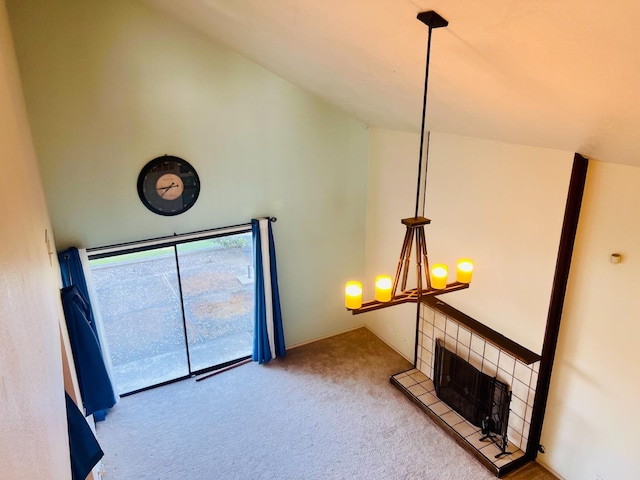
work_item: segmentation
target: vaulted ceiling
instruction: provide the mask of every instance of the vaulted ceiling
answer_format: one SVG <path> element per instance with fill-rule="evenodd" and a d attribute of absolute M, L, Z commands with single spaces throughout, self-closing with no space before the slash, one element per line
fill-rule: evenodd
<path fill-rule="evenodd" d="M 419 132 L 427 34 L 429 29 L 415 18 L 420 11 L 435 10 L 449 21 L 449 27 L 433 31 L 427 126 L 431 130 L 507 142 L 574 151 L 597 160 L 640 166 L 640 0 L 625 0 L 403 0 L 141 0 L 145 3 L 207 34 L 270 71 L 341 108 L 373 127 Z"/>

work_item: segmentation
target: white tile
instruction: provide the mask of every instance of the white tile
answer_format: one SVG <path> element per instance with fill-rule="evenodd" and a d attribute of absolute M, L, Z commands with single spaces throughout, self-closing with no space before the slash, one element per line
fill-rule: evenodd
<path fill-rule="evenodd" d="M 527 402 L 528 405 L 533 406 L 535 398 L 535 390 L 530 388 L 529 391 Z"/>
<path fill-rule="evenodd" d="M 434 365 L 435 361 L 435 355 L 432 353 L 430 353 L 426 356 L 425 356 L 424 360 L 432 366 Z"/>
<path fill-rule="evenodd" d="M 515 363 L 515 358 L 508 354 L 504 351 L 500 351 L 500 357 L 498 363 L 499 367 L 501 368 L 511 375 L 515 374 L 514 373 Z"/>
<path fill-rule="evenodd" d="M 423 305 L 423 311 L 422 316 L 426 325 L 433 325 L 434 323 L 434 317 L 435 313 L 434 310 Z"/>
<path fill-rule="evenodd" d="M 423 361 L 429 364 L 430 366 L 431 362 L 431 354 L 423 348 L 422 348 L 418 350 L 418 358 Z"/>
<path fill-rule="evenodd" d="M 437 329 L 444 331 L 446 326 L 446 318 L 445 316 L 441 314 L 436 312 L 434 320 L 435 322 L 434 324 Z"/>
<path fill-rule="evenodd" d="M 531 406 L 527 405 L 525 416 L 524 418 L 526 423 L 531 423 L 532 413 L 533 408 Z"/>
<path fill-rule="evenodd" d="M 532 372 L 532 375 L 531 380 L 529 386 L 534 389 L 537 389 L 538 376 L 538 372 Z"/>
<path fill-rule="evenodd" d="M 449 335 L 445 335 L 445 344 L 446 348 L 452 352 L 456 352 L 456 346 L 457 342 L 455 338 L 454 338 Z"/>
<path fill-rule="evenodd" d="M 498 369 L 498 370 L 495 376 L 496 376 L 498 380 L 510 386 L 512 385 L 513 379 L 512 375 L 499 368 Z"/>
<path fill-rule="evenodd" d="M 433 366 L 429 366 L 425 371 L 426 374 L 431 378 L 433 377 L 434 371 Z"/>
<path fill-rule="evenodd" d="M 456 354 L 460 357 L 466 361 L 468 361 L 470 351 L 468 347 L 462 345 L 462 344 L 458 343 L 457 345 L 457 349 Z"/>
<path fill-rule="evenodd" d="M 419 383 L 428 380 L 428 378 L 421 372 L 416 372 L 409 375 L 415 380 Z"/>
<path fill-rule="evenodd" d="M 409 387 L 416 384 L 416 381 L 409 376 L 405 376 L 401 378 L 397 377 L 396 376 L 397 381 L 403 386 L 408 388 Z"/>
<path fill-rule="evenodd" d="M 512 413 L 524 418 L 526 417 L 526 412 L 528 407 L 526 403 L 522 400 L 514 396 L 513 395 L 510 406 Z"/>
<path fill-rule="evenodd" d="M 483 360 L 481 355 L 478 354 L 471 350 L 470 353 L 469 360 L 468 360 L 470 364 L 479 370 L 482 371 L 482 364 Z"/>
<path fill-rule="evenodd" d="M 454 426 L 454 428 L 462 437 L 466 437 L 473 434 L 477 433 L 479 431 L 478 427 L 476 427 L 468 422 L 461 422 Z"/>
<path fill-rule="evenodd" d="M 486 359 L 492 363 L 499 365 L 499 350 L 493 345 L 489 343 L 486 343 L 484 354 L 485 359 Z"/>
<path fill-rule="evenodd" d="M 523 438 L 520 432 L 518 432 L 510 428 L 508 428 L 507 433 L 508 440 L 516 447 L 519 449 L 523 448 L 522 447 L 522 442 Z M 508 450 L 511 451 L 513 450 Z"/>
<path fill-rule="evenodd" d="M 440 416 L 441 416 L 451 411 L 451 408 L 443 402 L 439 401 L 429 406 L 430 409 L 435 413 Z"/>
<path fill-rule="evenodd" d="M 540 361 L 536 361 L 532 366 L 532 368 L 533 372 L 538 373 L 539 373 Z"/>
<path fill-rule="evenodd" d="M 437 339 L 444 341 L 445 334 L 443 329 L 435 328 L 434 331 L 434 340 Z"/>
<path fill-rule="evenodd" d="M 429 378 L 419 384 L 429 392 L 433 392 L 435 389 L 435 387 L 431 378 Z"/>
<path fill-rule="evenodd" d="M 519 380 L 525 384 L 529 386 L 530 384 L 532 371 L 531 368 L 518 360 L 516 360 L 515 365 L 514 373 L 514 377 Z"/>
<path fill-rule="evenodd" d="M 526 403 L 528 402 L 529 391 L 529 387 L 523 383 L 516 379 L 514 379 L 511 386 L 513 395 L 521 400 Z"/>
<path fill-rule="evenodd" d="M 458 324 L 454 321 L 448 318 L 447 317 L 446 328 L 446 333 L 451 336 L 455 339 L 457 340 L 458 330 Z"/>
<path fill-rule="evenodd" d="M 418 369 L 427 375 L 428 367 L 424 361 L 422 359 L 418 358 L 417 363 Z"/>
<path fill-rule="evenodd" d="M 509 417 L 508 426 L 511 430 L 512 429 L 520 434 L 523 432 L 525 423 L 523 418 L 513 414 L 513 412 L 512 412 Z"/>
<path fill-rule="evenodd" d="M 510 441 L 507 450 L 509 452 L 513 452 L 509 455 L 502 456 L 498 459 L 494 459 L 493 463 L 498 467 L 502 467 L 508 463 L 512 462 L 520 457 L 524 456 L 524 452 L 511 442 Z"/>
<path fill-rule="evenodd" d="M 421 385 L 417 384 L 409 387 L 408 388 L 409 392 L 410 392 L 415 396 L 417 397 L 426 393 L 428 393 Z"/>
<path fill-rule="evenodd" d="M 475 334 L 472 334 L 471 345 L 471 350 L 482 356 L 484 356 L 485 343 L 486 343 L 484 339 Z M 497 363 L 497 358 L 496 360 L 496 365 Z"/>
<path fill-rule="evenodd" d="M 464 421 L 464 419 L 454 411 L 451 411 L 441 416 L 441 419 L 451 426 L 457 425 L 458 424 Z"/>
<path fill-rule="evenodd" d="M 436 396 L 429 392 L 419 396 L 418 398 L 424 405 L 429 406 L 439 401 L 439 400 Z"/>
<path fill-rule="evenodd" d="M 477 432 L 477 433 L 470 435 L 466 437 L 466 441 L 475 447 L 475 448 L 479 450 L 484 447 L 485 447 L 491 444 L 487 441 L 483 441 L 479 440 L 484 436 L 481 432 Z"/>
<path fill-rule="evenodd" d="M 489 443 L 484 446 L 480 448 L 480 453 L 481 453 L 491 461 L 493 462 L 495 460 L 495 456 L 501 452 L 501 451 L 498 446 L 493 443 Z"/>
<path fill-rule="evenodd" d="M 433 353 L 434 351 L 434 340 L 431 338 L 429 338 L 423 345 L 423 346 L 429 353 Z"/>
<path fill-rule="evenodd" d="M 433 327 L 431 326 L 427 326 L 422 332 L 423 342 L 427 342 L 432 340 L 433 336 Z"/>
<path fill-rule="evenodd" d="M 471 332 L 463 327 L 461 326 L 458 331 L 458 342 L 462 344 L 463 346 L 470 347 L 471 345 Z"/>
<path fill-rule="evenodd" d="M 497 374 L 497 366 L 494 364 L 490 362 L 485 359 L 483 362 L 482 367 L 482 372 L 494 378 Z"/>

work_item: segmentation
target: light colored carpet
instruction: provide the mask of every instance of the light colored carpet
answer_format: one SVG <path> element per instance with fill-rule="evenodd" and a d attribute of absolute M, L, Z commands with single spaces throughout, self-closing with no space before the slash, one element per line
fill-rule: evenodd
<path fill-rule="evenodd" d="M 263 367 L 251 362 L 202 381 L 187 380 L 123 398 L 97 428 L 98 439 L 104 451 L 105 480 L 288 479 L 381 479 L 486 480 L 496 478 L 434 424 L 427 416 L 389 383 L 389 375 L 410 368 L 410 364 L 366 329 L 357 330 L 290 350 L 285 359 L 278 359 Z"/>

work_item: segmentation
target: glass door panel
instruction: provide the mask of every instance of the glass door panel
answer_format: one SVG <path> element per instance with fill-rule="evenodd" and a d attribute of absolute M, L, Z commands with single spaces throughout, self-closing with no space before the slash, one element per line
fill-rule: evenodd
<path fill-rule="evenodd" d="M 189 375 L 180 293 L 174 247 L 165 247 L 112 256 L 106 258 L 90 260 L 90 268 L 112 363 L 113 380 L 119 395 L 128 393 Z"/>
<path fill-rule="evenodd" d="M 191 369 L 196 372 L 237 360 L 251 355 L 253 340 L 253 316 L 254 286 L 252 264 L 252 237 L 250 232 L 178 244 L 177 248 Z"/>

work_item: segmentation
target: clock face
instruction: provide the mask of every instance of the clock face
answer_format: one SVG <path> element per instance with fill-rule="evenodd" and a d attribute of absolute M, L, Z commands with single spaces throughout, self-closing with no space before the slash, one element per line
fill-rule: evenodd
<path fill-rule="evenodd" d="M 159 177 L 156 183 L 156 191 L 160 197 L 166 200 L 174 200 L 178 198 L 183 194 L 184 188 L 184 184 L 182 180 L 178 175 L 172 173 L 168 173 Z"/>
<path fill-rule="evenodd" d="M 143 167 L 138 178 L 138 193 L 143 204 L 154 213 L 167 216 L 177 215 L 183 213 L 194 205 L 198 197 L 200 189 L 199 178 L 194 168 L 186 161 L 178 157 L 166 155 L 152 160 Z"/>

